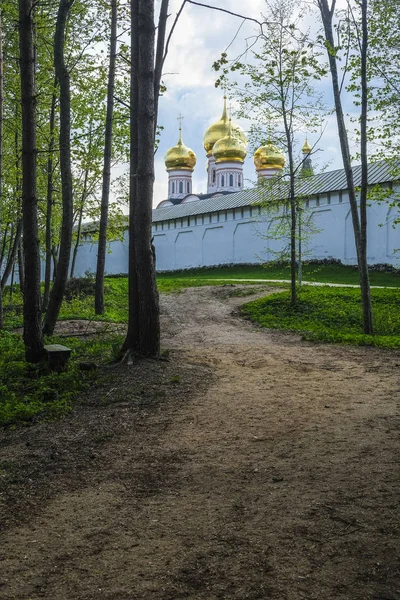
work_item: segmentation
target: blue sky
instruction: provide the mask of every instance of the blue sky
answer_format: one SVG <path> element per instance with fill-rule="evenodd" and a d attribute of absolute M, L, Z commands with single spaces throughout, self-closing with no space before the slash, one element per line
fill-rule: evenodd
<path fill-rule="evenodd" d="M 202 143 L 203 134 L 207 127 L 220 117 L 223 105 L 223 92 L 215 87 L 216 73 L 212 71 L 212 64 L 232 41 L 242 21 L 228 14 L 187 4 L 176 27 L 165 66 L 163 79 L 168 90 L 160 100 L 159 124 L 164 127 L 159 148 L 156 154 L 156 177 L 154 193 L 154 205 L 166 197 L 168 176 L 166 172 L 163 158 L 168 148 L 176 144 L 178 137 L 178 114 L 183 114 L 183 141 L 197 154 L 197 163 L 193 176 L 193 191 L 199 193 L 206 191 L 206 158 Z M 329 171 L 342 167 L 335 117 L 331 115 L 327 120 L 324 133 L 319 143 L 318 161 L 321 166 L 329 163 Z M 259 19 L 265 5 L 264 0 L 218 0 L 215 4 L 225 9 Z M 229 56 L 235 56 L 243 50 L 247 38 L 254 35 L 257 27 L 256 23 L 245 22 L 229 50 Z M 244 173 L 249 187 L 256 179 L 252 157 L 250 152 L 245 162 Z M 181 4 L 181 0 L 171 0 L 171 23 Z M 323 83 L 327 104 L 331 108 L 330 80 Z M 310 133 L 308 137 L 311 144 L 316 140 L 317 136 Z M 249 122 L 239 122 L 245 130 L 249 128 Z M 315 25 L 316 19 L 310 17 L 310 23 Z M 351 111 L 351 99 L 347 99 L 348 107 Z"/>

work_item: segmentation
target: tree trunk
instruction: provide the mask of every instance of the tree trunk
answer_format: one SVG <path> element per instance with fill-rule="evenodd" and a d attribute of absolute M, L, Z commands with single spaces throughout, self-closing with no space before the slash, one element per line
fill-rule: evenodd
<path fill-rule="evenodd" d="M 296 229 L 297 209 L 295 193 L 295 175 L 293 155 L 293 146 L 292 123 L 290 119 L 288 122 L 288 113 L 293 107 L 287 108 L 285 101 L 286 95 L 282 78 L 283 74 L 281 65 L 280 70 L 280 82 L 281 104 L 282 115 L 283 119 L 287 146 L 289 161 L 289 195 L 290 217 L 290 260 L 291 282 L 291 305 L 294 306 L 297 301 L 296 276 Z"/>
<path fill-rule="evenodd" d="M 130 179 L 131 183 L 130 204 L 130 263 L 129 267 L 130 285 L 128 333 L 123 349 L 136 351 L 141 354 L 155 356 L 159 354 L 160 335 L 158 294 L 155 277 L 155 269 L 151 246 L 152 208 L 154 173 L 154 50 L 154 0 L 131 0 L 132 69 L 131 100 L 131 168 Z"/>
<path fill-rule="evenodd" d="M 45 274 L 44 289 L 42 307 L 43 312 L 46 312 L 48 305 L 50 293 L 51 277 L 52 247 L 52 220 L 53 198 L 53 164 L 54 142 L 55 117 L 56 101 L 57 101 L 56 90 L 57 81 L 55 79 L 53 86 L 53 90 L 49 123 L 49 138 L 47 166 L 47 185 L 46 220 L 45 243 L 45 250 L 46 254 L 45 263 Z"/>
<path fill-rule="evenodd" d="M 75 0 L 60 0 L 54 39 L 54 63 L 56 75 L 59 84 L 60 94 L 60 165 L 62 189 L 62 201 L 63 213 L 57 274 L 54 281 L 43 326 L 44 334 L 53 335 L 55 326 L 61 306 L 67 281 L 72 241 L 73 221 L 73 205 L 70 136 L 70 84 L 69 73 L 64 60 L 64 47 L 66 22 L 69 11 Z"/>
<path fill-rule="evenodd" d="M 362 14 L 362 32 L 361 55 L 361 93 L 360 144 L 361 166 L 360 215 L 360 251 L 361 255 L 360 270 L 360 283 L 363 302 L 363 326 L 364 332 L 373 335 L 372 305 L 371 300 L 367 256 L 367 204 L 368 182 L 368 164 L 367 141 L 367 124 L 368 102 L 367 75 L 368 28 L 367 25 L 367 0 L 362 0 L 361 6 Z"/>
<path fill-rule="evenodd" d="M 3 291 L 11 274 L 16 260 L 21 240 L 23 227 L 23 223 L 22 219 L 19 219 L 17 225 L 15 236 L 12 242 L 10 246 L 10 251 L 8 256 L 6 266 L 3 275 L 1 279 L 1 287 Z M 11 239 L 10 240 L 10 245 L 11 243 Z"/>
<path fill-rule="evenodd" d="M 340 145 L 344 169 L 346 176 L 353 227 L 359 272 L 363 314 L 363 318 L 364 334 L 373 334 L 372 319 L 372 310 L 368 272 L 366 245 L 366 205 L 363 209 L 363 224 L 365 235 L 363 249 L 363 242 L 352 168 L 351 161 L 348 138 L 341 99 L 336 57 L 334 53 L 335 43 L 334 45 L 333 26 L 332 22 L 335 6 L 335 2 L 332 3 L 331 9 L 329 9 L 328 0 L 318 0 L 318 5 L 321 15 L 328 47 L 328 57 L 331 75 L 336 114 Z M 363 171 L 363 178 L 367 175 L 366 170 Z"/>
<path fill-rule="evenodd" d="M 19 282 L 21 294 L 24 295 L 25 293 L 25 275 L 23 257 L 23 250 L 21 240 L 18 246 L 18 268 Z"/>
<path fill-rule="evenodd" d="M 3 115 L 4 111 L 3 108 L 4 104 L 3 97 L 3 91 L 4 87 L 3 82 L 3 40 L 2 17 L 2 11 L 0 7 L 0 233 L 1 235 L 2 217 L 3 195 Z M 0 329 L 3 329 L 4 325 L 3 306 L 3 299 L 1 285 L 0 288 Z M 0 258 L 0 275 L 1 273 L 2 261 Z"/>
<path fill-rule="evenodd" d="M 2 243 L 1 242 L 0 261 L 0 265 L 2 265 L 4 260 L 5 253 L 7 245 L 8 237 L 8 231 L 10 226 L 10 222 L 7 222 L 3 236 Z"/>
<path fill-rule="evenodd" d="M 135 230 L 137 195 L 138 137 L 138 94 L 139 42 L 138 30 L 139 12 L 139 0 L 130 0 L 131 12 L 131 61 L 130 84 L 130 164 L 129 187 L 129 254 L 128 277 L 128 324 L 127 335 L 121 351 L 137 351 L 139 347 L 139 297 L 138 282 L 136 270 L 136 255 Z"/>
<path fill-rule="evenodd" d="M 84 180 L 84 184 L 81 199 L 81 203 L 79 209 L 78 223 L 76 240 L 73 251 L 71 267 L 70 272 L 70 278 L 73 277 L 76 261 L 80 240 L 82 225 L 84 206 L 87 194 L 87 185 L 89 173 L 89 168 L 86 168 L 85 173 Z"/>
<path fill-rule="evenodd" d="M 152 234 L 152 211 L 154 176 L 154 123 L 155 119 L 154 106 L 154 40 L 155 36 L 154 17 L 154 0 L 139 0 L 139 68 L 138 145 L 140 149 L 137 174 L 138 186 L 137 208 L 135 230 L 135 237 L 137 262 L 136 266 L 139 291 L 139 320 L 140 324 L 139 335 L 139 350 L 141 354 L 158 356 L 160 349 L 159 301 L 156 283 L 154 259 L 151 246 Z"/>
<path fill-rule="evenodd" d="M 160 89 L 163 65 L 164 63 L 164 53 L 166 30 L 168 15 L 169 0 L 162 0 L 157 30 L 157 40 L 154 75 L 154 112 L 155 116 L 154 131 L 154 135 L 156 135 L 156 131 L 158 118 L 158 110 Z"/>
<path fill-rule="evenodd" d="M 107 99 L 107 108 L 104 153 L 103 178 L 100 223 L 96 274 L 95 295 L 95 313 L 100 315 L 104 313 L 104 277 L 106 250 L 109 200 L 111 169 L 112 145 L 113 113 L 114 111 L 114 94 L 117 40 L 117 0 L 111 0 L 111 21 L 110 52 Z"/>
<path fill-rule="evenodd" d="M 22 116 L 22 199 L 24 260 L 26 277 L 25 282 L 26 291 L 23 303 L 24 325 L 24 340 L 26 361 L 34 363 L 40 361 L 44 353 L 41 326 L 40 269 L 40 260 L 37 215 L 36 170 L 36 110 L 34 49 L 33 36 L 33 13 L 34 5 L 33 0 L 19 0 L 19 38 Z"/>

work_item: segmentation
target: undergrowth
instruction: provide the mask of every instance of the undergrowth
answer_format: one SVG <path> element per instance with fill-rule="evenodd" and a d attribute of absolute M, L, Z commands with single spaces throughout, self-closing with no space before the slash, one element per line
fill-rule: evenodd
<path fill-rule="evenodd" d="M 362 312 L 359 289 L 346 289 L 323 287 L 303 287 L 300 293 L 296 306 L 290 306 L 290 292 L 286 291 L 268 296 L 245 304 L 241 310 L 241 314 L 264 327 L 299 332 L 305 340 L 337 343 L 346 343 L 400 349 L 400 289 L 377 289 L 371 290 L 374 317 L 375 336 L 362 334 Z"/>
<path fill-rule="evenodd" d="M 27 423 L 39 419 L 53 419 L 58 418 L 71 410 L 73 403 L 83 391 L 92 385 L 98 375 L 96 370 L 83 371 L 79 367 L 80 361 L 107 362 L 113 359 L 116 351 L 122 345 L 122 337 L 117 335 L 99 336 L 84 341 L 73 338 L 59 338 L 55 336 L 51 339 L 51 343 L 60 343 L 72 349 L 71 357 L 66 370 L 60 373 L 50 371 L 45 363 L 34 365 L 27 363 L 24 359 L 24 348 L 21 336 L 4 330 L 0 335 L 0 425 L 7 426 L 12 426 L 19 422 Z"/>

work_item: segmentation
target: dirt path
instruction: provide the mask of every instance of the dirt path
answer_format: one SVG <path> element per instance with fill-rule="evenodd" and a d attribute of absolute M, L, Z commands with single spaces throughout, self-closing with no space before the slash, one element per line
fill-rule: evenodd
<path fill-rule="evenodd" d="M 398 483 L 399 479 L 399 354 L 361 348 L 309 345 L 295 336 L 259 330 L 231 313 L 244 299 L 235 296 L 244 286 L 201 288 L 162 298 L 163 345 L 170 349 L 170 362 L 147 361 L 112 373 L 64 420 L 4 434 L 0 450 L 3 483 L 0 507 L 3 515 L 0 548 L 0 599 L 95 600 L 261 599 L 292 600 L 303 599 L 400 600 Z"/>

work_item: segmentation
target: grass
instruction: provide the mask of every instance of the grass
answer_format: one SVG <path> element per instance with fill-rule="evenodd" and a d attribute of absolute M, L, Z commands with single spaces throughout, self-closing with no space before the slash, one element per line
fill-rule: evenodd
<path fill-rule="evenodd" d="M 242 308 L 241 314 L 264 327 L 299 332 L 305 340 L 375 346 L 392 349 L 400 349 L 400 289 L 378 289 L 372 290 L 372 298 L 374 317 L 375 336 L 370 336 L 362 333 L 362 313 L 359 290 L 347 288 L 311 287 L 306 287 L 301 290 L 298 302 L 293 308 L 290 304 L 290 295 L 287 291 L 279 293 L 245 304 Z"/>
<path fill-rule="evenodd" d="M 51 340 L 54 343 L 62 343 L 73 350 L 67 371 L 59 373 L 49 371 L 46 364 L 32 365 L 24 361 L 24 348 L 21 336 L 4 330 L 0 335 L 0 424 L 4 426 L 11 426 L 22 422 L 27 423 L 36 420 L 53 419 L 58 418 L 70 411 L 74 402 L 82 392 L 93 384 L 97 376 L 97 371 L 82 371 L 79 367 L 79 361 L 110 362 L 122 345 L 122 337 L 116 335 L 100 336 L 82 341 L 75 338 L 60 338 L 53 336 Z"/>
<path fill-rule="evenodd" d="M 159 274 L 158 278 L 159 285 L 164 283 L 170 286 L 172 281 L 181 281 L 189 279 L 197 281 L 198 286 L 202 280 L 210 281 L 223 278 L 230 279 L 290 279 L 290 269 L 288 265 L 274 264 L 265 265 L 224 267 L 186 270 L 178 272 Z M 313 282 L 359 285 L 358 269 L 356 267 L 337 264 L 325 264 L 309 263 L 303 265 L 303 280 Z M 371 270 L 370 275 L 370 283 L 374 286 L 400 287 L 400 274 L 387 271 L 382 272 Z"/>
<path fill-rule="evenodd" d="M 96 378 L 96 371 L 82 371 L 79 367 L 79 361 L 108 362 L 117 355 L 122 343 L 122 337 L 105 333 L 86 340 L 53 337 L 45 342 L 61 343 L 70 347 L 73 351 L 67 371 L 59 374 L 49 372 L 45 365 L 28 365 L 24 359 L 23 339 L 12 330 L 22 326 L 22 297 L 15 285 L 12 306 L 8 301 L 8 294 L 4 294 L 5 316 L 5 330 L 0 333 L 0 425 L 8 426 L 40 419 L 55 419 L 68 412 L 78 397 Z M 371 282 L 375 285 L 388 285 L 399 289 L 373 290 L 376 336 L 372 338 L 362 335 L 360 330 L 361 314 L 358 289 L 303 288 L 298 306 L 294 309 L 289 306 L 288 292 L 281 293 L 247 304 L 243 310 L 244 315 L 266 327 L 300 331 L 306 339 L 374 345 L 389 348 L 400 348 L 400 320 L 398 308 L 400 304 L 400 276 L 393 273 L 371 272 Z M 101 317 L 94 314 L 93 286 L 86 280 L 77 295 L 71 294 L 69 300 L 63 302 L 59 320 L 75 319 L 100 320 L 107 322 L 126 323 L 128 319 L 128 281 L 126 277 L 110 277 L 105 279 L 105 314 Z M 158 291 L 165 293 L 178 292 L 187 287 L 224 284 L 224 279 L 285 279 L 289 277 L 288 267 L 275 265 L 265 268 L 258 266 L 238 266 L 230 268 L 203 269 L 158 275 Z M 339 265 L 304 266 L 304 279 L 357 284 L 357 270 Z M 245 291 L 233 290 L 232 295 L 247 296 Z"/>

